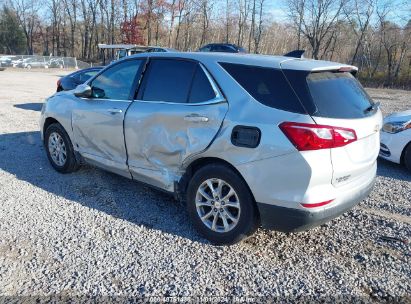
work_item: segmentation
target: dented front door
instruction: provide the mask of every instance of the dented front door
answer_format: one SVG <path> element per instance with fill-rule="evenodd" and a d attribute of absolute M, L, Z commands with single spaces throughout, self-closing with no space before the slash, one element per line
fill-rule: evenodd
<path fill-rule="evenodd" d="M 92 95 L 88 98 L 79 98 L 75 97 L 76 105 L 72 112 L 72 124 L 75 144 L 77 149 L 86 161 L 110 171 L 131 178 L 127 165 L 127 156 L 124 138 L 123 122 L 125 114 L 133 98 L 136 84 L 135 78 L 139 75 L 144 61 L 135 59 L 123 61 L 108 68 L 89 83 L 92 90 Z"/>
<path fill-rule="evenodd" d="M 159 102 L 134 101 L 128 110 L 125 121 L 125 135 L 128 154 L 128 162 L 129 168 L 134 178 L 167 190 L 172 190 L 174 178 L 178 173 L 184 159 L 207 149 L 219 130 L 228 109 L 228 103 L 223 100 L 215 100 L 205 104 L 183 104 Z"/>

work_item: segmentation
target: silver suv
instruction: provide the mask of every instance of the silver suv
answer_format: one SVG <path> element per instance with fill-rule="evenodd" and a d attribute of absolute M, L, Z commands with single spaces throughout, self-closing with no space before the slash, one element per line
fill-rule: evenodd
<path fill-rule="evenodd" d="M 216 244 L 232 244 L 252 234 L 258 226 L 288 232 L 304 230 L 328 221 L 354 206 L 366 197 L 372 189 L 376 172 L 376 161 L 379 150 L 379 132 L 382 121 L 381 112 L 355 78 L 356 68 L 338 63 L 272 56 L 205 53 L 149 53 L 128 57 L 112 64 L 84 84 L 72 91 L 56 93 L 43 106 L 40 124 L 48 158 L 55 169 L 63 173 L 75 171 L 83 161 L 174 194 L 176 198 L 185 201 L 194 226 L 207 238 Z"/>

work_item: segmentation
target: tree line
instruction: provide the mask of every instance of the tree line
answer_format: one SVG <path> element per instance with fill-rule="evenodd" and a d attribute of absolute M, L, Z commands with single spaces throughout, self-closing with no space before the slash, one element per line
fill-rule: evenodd
<path fill-rule="evenodd" d="M 252 53 L 269 54 L 282 54 L 295 49 L 305 49 L 305 57 L 343 62 L 360 67 L 360 77 L 367 85 L 411 88 L 411 6 L 409 1 L 393 0 L 284 0 L 282 17 L 274 13 L 272 8 L 276 0 L 0 0 L 0 54 L 34 54 L 76 57 L 89 62 L 98 62 L 101 58 L 97 44 L 102 43 L 127 43 L 170 47 L 183 51 L 194 51 L 206 43 L 215 42 L 236 43 Z"/>

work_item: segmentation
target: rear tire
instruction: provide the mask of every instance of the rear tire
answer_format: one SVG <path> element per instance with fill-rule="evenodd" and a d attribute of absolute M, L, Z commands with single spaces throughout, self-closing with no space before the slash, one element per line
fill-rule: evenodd
<path fill-rule="evenodd" d="M 196 228 L 202 235 L 213 243 L 219 245 L 225 245 L 237 243 L 253 234 L 257 228 L 258 221 L 258 217 L 254 201 L 246 183 L 237 173 L 227 166 L 219 164 L 212 164 L 203 167 L 196 172 L 189 182 L 187 193 L 187 209 L 192 220 Z"/>
<path fill-rule="evenodd" d="M 406 147 L 404 151 L 403 160 L 405 166 L 410 172 L 411 170 L 411 141 Z"/>
<path fill-rule="evenodd" d="M 75 156 L 73 146 L 69 137 L 67 133 L 62 126 L 58 123 L 53 123 L 46 129 L 44 140 L 47 156 L 51 164 L 55 170 L 61 173 L 70 173 L 78 170 L 80 164 Z"/>

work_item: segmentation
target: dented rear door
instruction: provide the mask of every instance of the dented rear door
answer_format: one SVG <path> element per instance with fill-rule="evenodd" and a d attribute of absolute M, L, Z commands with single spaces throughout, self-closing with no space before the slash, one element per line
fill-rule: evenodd
<path fill-rule="evenodd" d="M 172 191 L 174 182 L 181 173 L 179 171 L 184 160 L 188 157 L 206 150 L 217 134 L 221 126 L 228 108 L 226 100 L 222 97 L 207 71 L 197 62 L 175 59 L 159 59 L 150 61 L 136 100 L 130 105 L 125 118 L 125 135 L 128 157 L 128 166 L 134 178 L 161 188 Z"/>

